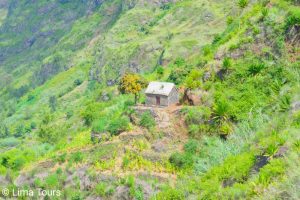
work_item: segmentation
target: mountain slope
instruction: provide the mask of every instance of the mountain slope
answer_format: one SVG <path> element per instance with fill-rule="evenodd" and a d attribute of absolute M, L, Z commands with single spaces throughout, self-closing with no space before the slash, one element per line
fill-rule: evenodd
<path fill-rule="evenodd" d="M 63 194 L 57 199 L 94 199 L 100 196 L 105 199 L 243 199 L 298 199 L 299 177 L 299 104 L 300 98 L 299 43 L 299 2 L 279 0 L 263 1 L 226 1 L 186 0 L 182 1 L 150 0 L 114 0 L 64 1 L 60 0 L 42 1 L 0 1 L 0 187 L 59 189 Z M 180 88 L 183 105 L 163 110 L 147 108 L 143 111 L 133 106 L 133 95 L 121 94 L 118 88 L 119 79 L 128 72 L 140 74 L 145 82 L 157 80 L 174 82 Z M 141 91 L 139 104 L 143 104 L 146 98 Z M 163 127 L 167 122 L 172 128 Z"/>

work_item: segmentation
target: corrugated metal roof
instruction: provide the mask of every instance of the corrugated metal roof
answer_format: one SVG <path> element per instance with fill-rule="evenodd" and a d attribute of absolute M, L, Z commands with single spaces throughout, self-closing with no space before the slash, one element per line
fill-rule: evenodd
<path fill-rule="evenodd" d="M 145 92 L 147 94 L 152 94 L 168 96 L 172 90 L 175 86 L 175 84 L 174 83 L 164 82 L 150 82 Z"/>

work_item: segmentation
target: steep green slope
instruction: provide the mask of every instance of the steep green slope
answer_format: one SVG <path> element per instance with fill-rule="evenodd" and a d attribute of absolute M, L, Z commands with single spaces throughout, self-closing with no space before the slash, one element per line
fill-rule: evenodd
<path fill-rule="evenodd" d="M 299 1 L 272 0 L 268 1 L 208 1 L 204 0 L 162 1 L 127 0 L 87 1 L 4 1 L 0 1 L 0 55 L 0 186 L 57 189 L 62 191 L 63 196 L 57 199 L 84 199 L 99 196 L 109 199 L 118 199 L 122 196 L 137 199 L 279 199 L 285 197 L 298 200 L 299 174 L 299 97 L 300 86 L 299 55 Z M 139 73 L 147 81 L 157 80 L 174 82 L 185 91 L 190 101 L 172 111 L 152 111 L 169 118 L 170 128 L 162 128 L 159 119 L 147 114 L 140 115 L 132 110 L 133 99 L 131 95 L 120 94 L 117 88 L 118 81 L 125 72 Z M 91 135 L 99 135 L 106 140 L 98 143 L 91 139 Z M 200 105 L 190 105 L 194 97 L 200 101 Z M 145 101 L 142 93 L 139 104 Z"/>

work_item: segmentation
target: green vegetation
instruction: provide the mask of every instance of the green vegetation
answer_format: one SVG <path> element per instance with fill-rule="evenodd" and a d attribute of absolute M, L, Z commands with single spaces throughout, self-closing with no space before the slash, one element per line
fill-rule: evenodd
<path fill-rule="evenodd" d="M 299 186 L 300 116 L 299 105 L 300 99 L 299 26 L 300 22 L 299 1 L 285 0 L 251 1 L 246 0 L 228 1 L 185 0 L 181 1 L 120 1 L 42 0 L 38 1 L 0 1 L 0 190 L 5 187 L 56 189 L 62 190 L 62 199 L 94 199 L 98 196 L 105 199 L 120 199 L 124 196 L 133 199 L 300 199 L 299 192 L 295 190 Z M 169 109 L 138 108 L 146 100 L 143 91 L 149 81 L 172 81 L 179 89 L 182 106 L 173 106 Z M 138 109 L 147 109 L 140 113 Z"/>

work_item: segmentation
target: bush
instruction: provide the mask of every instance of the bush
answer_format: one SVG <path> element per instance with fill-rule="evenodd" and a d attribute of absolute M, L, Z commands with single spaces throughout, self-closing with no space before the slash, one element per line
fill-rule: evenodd
<path fill-rule="evenodd" d="M 193 165 L 193 159 L 191 155 L 189 154 L 180 153 L 176 152 L 177 153 L 173 153 L 170 157 L 169 160 L 171 164 L 172 164 L 176 167 L 180 169 L 184 169 L 191 168 Z"/>
<path fill-rule="evenodd" d="M 161 77 L 164 73 L 164 68 L 162 66 L 158 66 L 156 70 L 156 73 Z"/>
<path fill-rule="evenodd" d="M 168 81 L 175 83 L 177 85 L 181 83 L 185 80 L 185 77 L 189 74 L 189 70 L 185 68 L 176 68 L 172 70 L 168 78 Z"/>
<path fill-rule="evenodd" d="M 59 179 L 57 174 L 51 174 L 53 175 L 49 175 L 45 180 L 45 186 L 50 189 L 51 187 L 51 189 L 60 188 L 58 187 L 59 185 Z"/>
<path fill-rule="evenodd" d="M 74 82 L 74 86 L 78 86 L 82 84 L 83 81 L 80 79 L 76 79 Z"/>
<path fill-rule="evenodd" d="M 287 16 L 286 18 L 285 25 L 286 30 L 287 30 L 293 26 L 297 24 L 300 24 L 300 12 L 299 8 L 297 8 L 290 10 L 290 11 Z"/>
<path fill-rule="evenodd" d="M 159 200 L 183 200 L 185 199 L 184 196 L 183 192 L 178 189 L 179 188 L 175 189 L 171 188 L 167 188 L 163 190 L 156 195 L 156 199 Z"/>
<path fill-rule="evenodd" d="M 239 0 L 238 3 L 238 4 L 240 8 L 244 8 L 248 5 L 249 1 L 250 0 Z"/>
<path fill-rule="evenodd" d="M 37 125 L 35 122 L 31 122 L 30 127 L 32 129 L 36 129 Z"/>
<path fill-rule="evenodd" d="M 258 179 L 259 183 L 263 184 L 264 185 L 268 185 L 272 180 L 281 175 L 284 174 L 285 170 L 284 163 L 282 160 L 275 159 L 270 162 L 271 163 L 267 165 L 260 169 L 259 177 Z"/>
<path fill-rule="evenodd" d="M 67 111 L 66 116 L 67 119 L 70 119 L 73 115 L 74 114 L 73 111 Z"/>
<path fill-rule="evenodd" d="M 224 57 L 223 64 L 223 69 L 226 70 L 227 70 L 232 67 L 232 62 L 231 58 L 227 57 L 225 59 Z"/>
<path fill-rule="evenodd" d="M 141 117 L 139 124 L 139 125 L 148 129 L 153 128 L 155 125 L 156 124 L 154 119 L 150 112 L 144 112 Z"/>
<path fill-rule="evenodd" d="M 103 197 L 106 196 L 107 186 L 105 183 L 98 183 L 96 186 L 94 192 L 95 190 L 96 195 Z"/>
<path fill-rule="evenodd" d="M 250 65 L 248 69 L 249 74 L 251 75 L 255 75 L 259 73 L 265 68 L 265 64 L 262 62 L 257 61 L 257 62 Z"/>
<path fill-rule="evenodd" d="M 123 116 L 123 117 L 118 118 L 111 121 L 108 126 L 107 129 L 107 131 L 111 133 L 113 135 L 117 135 L 121 133 L 122 132 L 126 131 L 128 128 L 130 120 L 129 119 L 127 116 Z"/>
<path fill-rule="evenodd" d="M 73 153 L 71 156 L 71 161 L 76 162 L 74 163 L 78 163 L 82 162 L 83 158 L 83 154 L 80 152 L 75 152 L 77 153 Z"/>
<path fill-rule="evenodd" d="M 186 152 L 191 154 L 195 154 L 198 153 L 199 149 L 199 144 L 197 140 L 191 139 L 193 140 L 189 140 L 184 146 L 185 153 Z"/>
<path fill-rule="evenodd" d="M 56 96 L 51 96 L 49 99 L 49 106 L 52 112 L 56 111 L 57 105 L 57 100 Z"/>
<path fill-rule="evenodd" d="M 25 133 L 25 128 L 23 124 L 21 124 L 16 127 L 14 136 L 17 137 L 22 137 Z"/>

